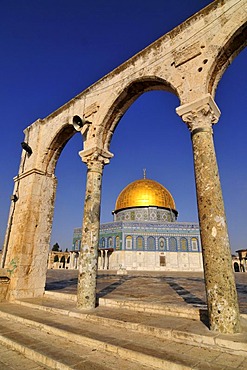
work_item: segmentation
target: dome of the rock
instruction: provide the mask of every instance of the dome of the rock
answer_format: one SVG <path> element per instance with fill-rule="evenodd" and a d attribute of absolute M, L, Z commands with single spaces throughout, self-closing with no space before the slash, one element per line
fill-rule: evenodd
<path fill-rule="evenodd" d="M 115 212 L 121 209 L 131 208 L 138 207 L 155 207 L 166 208 L 170 209 L 175 210 L 175 203 L 173 198 L 169 191 L 165 187 L 159 183 L 153 180 L 144 178 L 135 181 L 126 186 L 121 192 L 117 199 L 115 207 Z"/>
<path fill-rule="evenodd" d="M 126 270 L 169 271 L 175 270 L 202 271 L 203 266 L 201 250 L 199 226 L 197 223 L 183 222 L 177 222 L 178 214 L 173 196 L 163 185 L 156 181 L 146 178 L 146 172 L 144 169 L 144 178 L 129 183 L 118 195 L 113 213 L 113 221 L 107 223 L 101 224 L 98 247 L 99 255 L 98 263 L 99 269 L 109 269 L 116 270 L 120 273 L 125 273 Z M 74 240 L 77 244 L 81 242 L 81 228 L 75 229 Z M 80 237 L 76 237 L 76 232 L 79 232 Z M 79 251 L 79 246 L 74 251 Z"/>

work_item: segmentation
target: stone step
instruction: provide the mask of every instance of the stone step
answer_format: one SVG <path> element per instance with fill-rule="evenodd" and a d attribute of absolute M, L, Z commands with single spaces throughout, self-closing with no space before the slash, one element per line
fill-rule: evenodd
<path fill-rule="evenodd" d="M 153 313 L 167 316 L 180 317 L 197 320 L 201 320 L 203 317 L 206 321 L 207 315 L 207 309 L 206 305 L 201 305 L 198 307 L 191 306 L 184 304 L 171 304 L 171 303 L 164 305 L 152 303 L 142 302 L 134 300 L 128 300 L 125 296 L 122 300 L 118 299 L 106 298 L 99 298 L 99 305 L 102 306 L 113 307 L 148 313 Z M 49 291 L 45 291 L 45 296 L 48 297 L 63 300 L 74 301 L 75 303 L 78 297 L 74 294 L 69 294 Z"/>
<path fill-rule="evenodd" d="M 60 336 L 44 330 L 43 326 L 36 327 L 23 322 L 12 320 L 0 317 L 0 339 L 1 347 L 5 346 L 8 355 L 12 358 L 8 358 L 8 362 L 4 364 L 1 356 L 0 361 L 4 365 L 0 368 L 5 370 L 18 368 L 25 369 L 35 369 L 39 370 L 46 369 L 53 369 L 66 370 L 75 369 L 79 370 L 83 369 L 88 370 L 115 370 L 119 367 L 121 369 L 148 370 L 151 368 L 138 363 L 123 359 L 110 352 L 102 352 L 102 348 L 98 347 L 96 342 L 90 344 L 92 345 L 74 342 L 65 336 Z M 16 356 L 17 351 L 20 355 L 17 360 Z M 5 351 L 0 351 L 1 354 Z"/>
<path fill-rule="evenodd" d="M 0 307 L 1 311 L 0 326 L 2 334 L 1 341 L 32 358 L 53 368 L 64 369 L 70 368 L 66 363 L 72 364 L 72 368 L 80 368 L 89 356 L 92 364 L 93 363 L 96 350 L 101 358 L 98 363 L 105 364 L 105 369 L 116 369 L 118 365 L 122 369 L 132 369 L 136 368 L 141 369 L 173 369 L 173 363 L 164 359 L 152 356 L 148 352 L 155 352 L 155 348 L 153 345 L 140 352 L 131 349 L 134 345 L 131 339 L 124 333 L 122 341 L 126 346 L 115 345 L 116 339 L 119 343 L 119 333 L 115 336 L 110 334 L 111 330 L 103 334 L 99 333 L 107 331 L 107 327 L 102 327 L 83 324 L 81 330 L 77 328 L 81 326 L 78 320 L 69 318 L 66 322 L 58 315 L 43 313 L 33 310 L 11 304 L 7 304 Z M 174 369 L 188 369 L 192 368 L 179 364 L 179 360 Z M 6 319 L 9 320 L 9 325 L 6 325 Z M 140 344 L 138 343 L 134 347 L 139 348 Z M 85 356 L 85 360 L 81 358 L 81 354 Z M 85 366 L 84 369 L 91 369 Z M 70 344 L 74 342 L 74 347 Z M 98 368 L 96 363 L 95 369 Z M 114 362 L 113 366 L 110 365 Z"/>
<path fill-rule="evenodd" d="M 110 307 L 114 307 L 136 311 L 140 312 L 151 313 L 168 316 L 179 317 L 191 319 L 196 320 L 201 320 L 202 317 L 206 319 L 207 317 L 207 312 L 206 305 L 200 308 L 186 305 L 170 304 L 165 305 L 157 304 L 153 304 L 155 303 L 150 304 L 145 302 L 132 301 L 123 299 L 124 300 L 120 300 L 105 298 L 99 298 L 99 305 Z"/>
<path fill-rule="evenodd" d="M 51 367 L 46 366 L 43 364 L 39 364 L 36 362 L 28 358 L 24 355 L 18 351 L 12 349 L 7 346 L 0 343 L 0 369 L 3 370 L 23 369 L 28 370 L 51 370 Z"/>
<path fill-rule="evenodd" d="M 209 330 L 205 323 L 196 319 L 189 319 L 182 317 L 176 317 L 161 315 L 147 311 L 129 310 L 118 306 L 110 305 L 99 305 L 96 310 L 85 312 L 77 309 L 75 301 L 53 299 L 46 297 L 38 299 L 28 299 L 15 302 L 26 307 L 32 307 L 36 309 L 76 318 L 89 322 L 96 323 L 114 328 L 122 328 L 126 330 L 131 330 L 146 335 L 150 335 L 157 338 L 171 340 L 178 343 L 188 342 L 192 345 L 211 349 L 213 348 L 224 352 L 240 354 L 247 357 L 247 321 L 242 318 L 242 323 L 244 327 L 244 333 L 232 335 L 232 336 L 214 333 Z"/>
<path fill-rule="evenodd" d="M 114 327 L 108 323 L 104 326 L 102 322 L 87 320 L 91 313 L 86 316 L 77 317 L 65 316 L 58 312 L 43 310 L 14 303 L 5 303 L 0 305 L 0 324 L 6 327 L 0 341 L 14 342 L 16 347 L 24 346 L 20 349 L 31 356 L 35 353 L 35 358 L 46 365 L 60 369 L 98 369 L 99 364 L 103 364 L 102 369 L 115 369 L 119 367 L 123 369 L 183 369 L 222 369 L 222 364 L 226 370 L 235 369 L 243 370 L 247 359 L 242 355 L 230 354 L 211 348 L 205 348 L 189 344 L 190 335 L 186 343 L 173 342 L 172 338 L 163 339 L 122 327 Z M 86 366 L 88 360 L 91 367 Z M 94 365 L 94 354 L 96 354 Z M 102 361 L 99 360 L 102 355 Z"/>

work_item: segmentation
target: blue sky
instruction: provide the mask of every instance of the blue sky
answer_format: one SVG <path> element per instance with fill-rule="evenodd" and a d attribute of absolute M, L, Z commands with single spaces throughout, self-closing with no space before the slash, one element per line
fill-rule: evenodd
<path fill-rule="evenodd" d="M 38 118 L 43 118 L 139 51 L 211 2 L 204 0 L 172 0 L 127 0 L 123 1 L 101 0 L 10 0 L 1 2 L 0 45 L 0 112 L 1 122 L 0 169 L 1 173 L 0 190 L 0 246 L 2 245 L 7 222 L 10 200 L 13 189 L 13 178 L 18 172 L 24 129 Z M 163 184 L 173 195 L 179 215 L 178 221 L 197 221 L 197 213 L 192 154 L 190 135 L 186 126 L 176 114 L 175 109 L 179 104 L 177 97 L 167 92 L 153 91 L 141 96 L 129 109 L 121 120 L 113 137 L 110 150 L 115 156 L 104 169 L 101 218 L 102 222 L 111 221 L 116 198 L 122 189 L 129 183 L 141 177 L 143 168 L 147 168 L 147 176 Z M 246 248 L 247 173 L 246 169 L 247 147 L 246 143 L 247 129 L 246 121 L 247 113 L 246 69 L 247 51 L 243 50 L 227 70 L 219 84 L 215 99 L 222 112 L 219 123 L 214 127 L 214 135 L 232 250 Z M 77 154 L 82 148 L 81 134 L 76 134 L 65 147 L 57 164 L 56 173 L 58 184 L 51 244 L 58 242 L 63 249 L 71 247 L 73 228 L 81 225 L 85 190 L 86 168 Z"/>

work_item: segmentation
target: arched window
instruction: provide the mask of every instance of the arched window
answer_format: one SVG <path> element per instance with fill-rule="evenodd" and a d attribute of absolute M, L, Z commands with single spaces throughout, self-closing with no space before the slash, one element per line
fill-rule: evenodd
<path fill-rule="evenodd" d="M 77 239 L 74 244 L 74 248 L 77 252 L 80 248 L 80 246 L 81 240 Z"/>
<path fill-rule="evenodd" d="M 148 236 L 147 243 L 147 249 L 150 250 L 155 250 L 155 238 L 151 236 L 149 238 Z"/>
<path fill-rule="evenodd" d="M 78 240 L 77 242 L 77 246 L 76 250 L 78 250 L 79 251 L 81 247 L 81 240 Z"/>
<path fill-rule="evenodd" d="M 58 255 L 55 255 L 54 258 L 54 263 L 57 262 L 59 262 L 59 258 Z"/>
<path fill-rule="evenodd" d="M 198 239 L 195 237 L 194 236 L 191 240 L 191 245 L 192 251 L 198 251 Z"/>
<path fill-rule="evenodd" d="M 64 255 L 63 255 L 60 260 L 60 263 L 62 263 L 62 268 L 66 268 L 65 267 L 66 260 Z M 60 265 L 60 267 L 61 267 L 61 266 Z"/>
<path fill-rule="evenodd" d="M 112 248 L 113 246 L 113 241 L 112 237 L 109 237 L 108 240 L 108 245 L 107 243 L 108 248 Z"/>
<path fill-rule="evenodd" d="M 181 251 L 188 251 L 188 243 L 187 239 L 183 237 L 183 238 L 180 239 L 180 247 Z"/>
<path fill-rule="evenodd" d="M 176 238 L 172 237 L 169 239 L 169 250 L 172 251 L 177 251 L 177 242 Z"/>
<path fill-rule="evenodd" d="M 127 236 L 126 239 L 126 248 L 127 250 L 131 250 L 132 248 L 132 236 Z"/>
<path fill-rule="evenodd" d="M 159 237 L 158 247 L 159 245 L 159 250 L 162 251 L 166 250 L 167 249 L 166 246 L 166 241 L 162 236 L 160 239 Z"/>
<path fill-rule="evenodd" d="M 102 237 L 100 241 L 100 248 L 105 248 L 105 238 Z"/>
<path fill-rule="evenodd" d="M 116 236 L 116 250 L 120 250 L 120 237 L 118 236 Z"/>
<path fill-rule="evenodd" d="M 138 236 L 136 240 L 136 249 L 139 250 L 143 250 L 144 248 L 144 241 L 143 237 L 139 236 Z"/>

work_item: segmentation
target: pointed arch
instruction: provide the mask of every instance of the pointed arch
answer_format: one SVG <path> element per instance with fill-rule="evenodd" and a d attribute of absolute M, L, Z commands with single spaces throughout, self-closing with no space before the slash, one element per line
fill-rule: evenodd
<path fill-rule="evenodd" d="M 50 142 L 46 147 L 43 158 L 42 162 L 43 162 L 45 172 L 51 174 L 55 173 L 55 168 L 60 155 L 63 149 L 67 143 L 73 136 L 77 131 L 74 129 L 73 125 L 69 124 L 64 124 L 60 129 L 55 135 Z"/>
<path fill-rule="evenodd" d="M 240 27 L 236 30 L 230 34 L 228 36 L 224 42 L 222 43 L 217 56 L 214 58 L 214 62 L 208 75 L 208 93 L 209 91 L 213 97 L 215 95 L 215 91 L 220 80 L 222 76 L 227 68 L 231 63 L 236 56 L 246 47 L 247 43 L 247 22 Z"/>
<path fill-rule="evenodd" d="M 163 79 L 156 76 L 147 76 L 135 80 L 130 83 L 124 87 L 108 111 L 102 124 L 103 129 L 102 132 L 102 141 L 106 150 L 109 150 L 111 139 L 114 132 L 120 120 L 124 114 L 134 101 L 141 95 L 146 92 L 153 90 L 162 90 L 170 92 L 174 94 L 179 97 L 178 93 L 174 86 L 169 83 Z"/>

